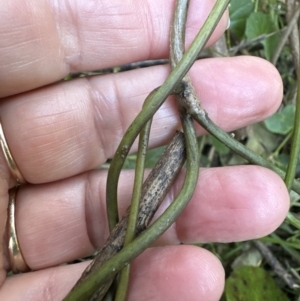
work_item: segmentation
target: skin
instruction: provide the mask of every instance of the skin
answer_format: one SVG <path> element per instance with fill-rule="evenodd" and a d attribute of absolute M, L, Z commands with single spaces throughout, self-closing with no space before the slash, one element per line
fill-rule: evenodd
<path fill-rule="evenodd" d="M 16 205 L 16 224 L 19 242 L 26 262 L 34 272 L 10 277 L 5 277 L 10 268 L 7 256 L 6 220 L 7 216 L 8 190 L 16 184 L 10 173 L 2 153 L 0 151 L 0 234 L 2 238 L 0 248 L 0 300 L 61 300 L 73 285 L 87 264 L 65 265 L 61 264 L 90 254 L 104 243 L 108 233 L 105 211 L 105 193 L 106 171 L 91 171 L 112 156 L 124 132 L 142 106 L 143 101 L 149 92 L 163 82 L 170 70 L 166 65 L 68 82 L 58 82 L 69 73 L 98 69 L 141 60 L 168 57 L 168 34 L 175 0 L 132 1 L 116 0 L 83 1 L 11 0 L 0 2 L 0 98 L 0 110 L 2 125 L 12 153 L 22 173 L 29 183 L 18 191 Z M 198 186 L 193 198 L 179 219 L 157 243 L 134 261 L 131 276 L 130 290 L 128 300 L 219 300 L 224 286 L 224 270 L 215 256 L 204 249 L 177 243 L 210 242 L 231 242 L 251 239 L 266 235 L 276 229 L 284 219 L 289 207 L 289 196 L 282 180 L 273 172 L 257 166 L 237 166 L 201 170 Z M 267 62 L 257 58 L 245 57 L 209 59 L 196 62 L 190 73 L 194 86 L 211 118 L 227 132 L 264 119 L 275 112 L 282 99 L 282 83 L 278 72 Z M 168 141 L 180 124 L 172 98 L 161 107 L 155 118 L 151 138 L 151 146 L 160 145 Z M 215 2 L 214 0 L 191 1 L 187 27 L 187 47 Z M 133 175 L 129 170 L 121 176 L 119 199 L 121 213 L 128 206 Z M 224 31 L 228 22 L 227 12 L 220 22 L 209 42 L 211 45 Z M 165 208 L 180 186 L 180 177 L 161 208 Z M 199 126 L 197 130 L 200 135 L 203 131 Z"/>

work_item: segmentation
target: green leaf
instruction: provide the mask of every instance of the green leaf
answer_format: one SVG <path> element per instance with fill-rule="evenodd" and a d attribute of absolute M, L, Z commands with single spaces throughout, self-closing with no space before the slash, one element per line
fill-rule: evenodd
<path fill-rule="evenodd" d="M 153 168 L 159 159 L 166 148 L 166 146 L 162 146 L 147 151 L 145 163 L 145 168 Z M 136 154 L 134 153 L 135 154 L 130 154 L 126 159 L 123 166 L 124 169 L 134 169 L 136 164 Z"/>
<path fill-rule="evenodd" d="M 295 105 L 288 105 L 281 111 L 276 113 L 272 116 L 266 120 L 264 122 L 268 130 L 273 133 L 285 135 L 287 134 L 293 129 L 295 112 Z"/>
<path fill-rule="evenodd" d="M 226 301 L 289 301 L 291 301 L 288 298 L 278 286 L 274 280 L 267 271 L 259 267 L 253 267 L 247 266 L 238 269 L 234 271 L 226 281 L 225 290 Z"/>
<path fill-rule="evenodd" d="M 260 266 L 262 261 L 262 256 L 258 249 L 253 246 L 247 250 L 243 251 L 240 255 L 235 258 L 231 265 L 232 270 L 236 270 L 242 267 L 247 266 Z"/>
<path fill-rule="evenodd" d="M 246 25 L 245 34 L 248 40 L 254 39 L 258 37 L 262 37 L 267 34 L 274 33 L 278 31 L 278 25 L 276 19 L 269 14 L 267 14 L 260 12 L 253 12 L 246 21 Z M 279 38 L 277 33 L 271 36 L 262 40 L 262 44 L 264 48 L 265 52 L 265 57 L 270 61 L 278 44 L 278 40 Z"/>
<path fill-rule="evenodd" d="M 125 161 L 123 167 L 125 169 L 134 169 L 136 164 L 136 154 L 132 154 L 128 156 Z"/>
<path fill-rule="evenodd" d="M 272 133 L 269 130 L 268 131 L 263 123 L 258 123 L 248 127 L 247 141 L 246 146 L 253 151 L 262 156 L 267 156 L 265 155 L 275 150 L 281 138 L 279 136 Z M 247 164 L 248 161 L 236 154 L 234 154 L 228 163 L 228 165 L 234 165 Z"/>
<path fill-rule="evenodd" d="M 250 0 L 232 0 L 230 6 L 230 30 L 240 39 L 242 39 L 245 33 L 246 21 L 249 16 L 254 10 L 254 3 Z"/>
<path fill-rule="evenodd" d="M 276 149 L 280 140 L 280 138 L 269 131 L 268 131 L 263 123 L 258 123 L 249 127 L 248 134 L 248 140 L 246 144 L 246 146 L 257 153 L 261 155 L 265 155 L 266 151 L 270 152 Z"/>
<path fill-rule="evenodd" d="M 166 148 L 166 146 L 160 146 L 162 147 L 155 148 L 148 151 L 147 152 L 145 164 L 145 168 L 153 168 L 163 153 Z"/>
<path fill-rule="evenodd" d="M 210 140 L 212 144 L 215 148 L 217 152 L 221 155 L 225 155 L 229 153 L 230 149 L 226 146 L 213 136 L 210 136 Z"/>

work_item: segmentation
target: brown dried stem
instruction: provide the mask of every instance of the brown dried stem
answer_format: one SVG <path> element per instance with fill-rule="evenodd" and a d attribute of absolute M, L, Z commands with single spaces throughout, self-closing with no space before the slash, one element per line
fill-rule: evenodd
<path fill-rule="evenodd" d="M 146 229 L 160 204 L 166 195 L 179 172 L 184 162 L 186 154 L 185 147 L 184 136 L 182 132 L 177 132 L 169 146 L 167 148 L 158 162 L 150 173 L 143 185 L 141 202 L 139 212 L 136 235 L 137 235 Z M 124 215 L 112 232 L 105 244 L 98 253 L 95 258 L 82 275 L 77 284 L 85 280 L 92 272 L 100 267 L 105 262 L 119 252 L 123 247 L 128 222 L 130 207 L 129 207 Z M 109 288 L 113 280 L 112 278 L 108 283 L 100 287 L 88 301 L 102 300 L 103 297 Z"/>

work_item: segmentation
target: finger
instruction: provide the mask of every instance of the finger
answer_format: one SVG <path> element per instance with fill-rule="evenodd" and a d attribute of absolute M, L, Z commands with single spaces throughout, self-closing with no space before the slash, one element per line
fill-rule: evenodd
<path fill-rule="evenodd" d="M 18 301 L 24 300 L 37 301 L 51 300 L 52 301 L 61 301 L 79 278 L 84 269 L 87 265 L 87 262 L 74 265 L 66 265 L 30 273 L 26 273 L 7 277 L 5 281 L 1 286 L 0 295 L 1 300 Z"/>
<path fill-rule="evenodd" d="M 223 268 L 220 263 L 212 254 L 205 250 L 194 246 L 169 246 L 167 247 L 153 248 L 148 250 L 134 262 L 131 274 L 130 292 L 128 296 L 128 300 L 141 300 L 141 295 L 147 300 L 191 300 L 216 301 L 220 299 L 224 286 L 224 273 Z"/>
<path fill-rule="evenodd" d="M 0 38 L 1 43 L 0 52 L 0 97 L 15 94 L 48 84 L 63 78 L 70 72 L 76 72 L 115 66 L 139 60 L 167 57 L 168 53 L 169 34 L 175 0 L 155 1 L 139 1 L 105 0 L 87 3 L 83 1 L 34 1 L 12 0 L 8 2 L 1 1 Z M 208 0 L 206 1 L 191 1 L 187 26 L 187 45 L 191 42 L 217 0 Z M 227 13 L 221 21 L 210 41 L 214 41 L 222 34 L 226 27 L 228 18 Z"/>
<path fill-rule="evenodd" d="M 173 226 L 160 238 L 156 244 L 168 244 L 204 242 L 227 242 L 248 240 L 267 235 L 276 229 L 284 219 L 289 207 L 289 196 L 282 180 L 275 174 L 267 169 L 255 166 L 237 166 L 202 170 L 192 200 Z M 29 266 L 35 270 L 68 262 L 92 254 L 96 247 L 101 247 L 105 242 L 108 235 L 105 200 L 105 193 L 106 171 L 95 171 L 55 183 L 22 187 L 18 190 L 16 205 L 16 225 L 20 246 L 24 257 Z M 122 215 L 130 203 L 133 178 L 133 171 L 124 171 L 121 177 L 119 192 L 120 214 Z M 166 198 L 159 211 L 164 210 L 178 192 L 183 179 L 178 180 Z"/>
<path fill-rule="evenodd" d="M 160 66 L 147 69 L 134 70 L 130 72 L 67 82 L 45 88 L 10 98 L 0 104 L 2 125 L 14 158 L 24 177 L 31 183 L 39 183 L 57 180 L 83 172 L 95 167 L 112 157 L 125 131 L 140 110 L 144 100 L 150 91 L 161 84 L 166 77 L 169 71 L 167 67 Z M 200 98 L 211 119 L 226 131 L 236 129 L 261 120 L 273 113 L 278 107 L 282 98 L 282 84 L 280 76 L 274 67 L 266 61 L 252 57 L 236 57 L 204 60 L 197 62 L 191 72 L 191 77 Z M 151 147 L 164 143 L 169 140 L 178 127 L 179 121 L 176 107 L 170 98 L 160 109 L 155 116 L 151 133 Z M 197 133 L 204 133 L 198 126 Z"/>
<path fill-rule="evenodd" d="M 155 300 L 160 301 L 177 300 L 218 301 L 223 291 L 224 283 L 224 271 L 219 261 L 212 254 L 205 250 L 197 247 L 189 246 L 168 247 L 149 249 L 146 251 L 135 260 L 132 267 L 128 299 L 132 301 L 139 300 Z M 75 283 L 86 266 L 85 263 L 74 265 L 63 266 L 8 278 L 1 289 L 0 296 L 1 300 L 7 300 L 14 301 L 25 300 L 38 301 L 43 300 L 60 301 L 68 292 Z"/>
<path fill-rule="evenodd" d="M 275 173 L 265 168 L 241 166 L 237 168 L 233 167 L 215 169 L 202 173 L 202 185 L 198 186 L 197 190 L 195 193 L 198 197 L 198 201 L 190 202 L 187 208 L 176 222 L 177 230 L 177 234 L 181 242 L 198 242 L 200 237 L 202 242 L 227 242 L 240 241 L 258 238 L 270 234 L 284 221 L 290 205 L 288 192 L 284 183 Z M 269 179 L 271 183 L 266 183 Z"/>

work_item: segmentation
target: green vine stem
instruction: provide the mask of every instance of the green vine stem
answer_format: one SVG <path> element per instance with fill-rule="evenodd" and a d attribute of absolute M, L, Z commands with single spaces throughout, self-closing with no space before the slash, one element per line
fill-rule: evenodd
<path fill-rule="evenodd" d="M 256 154 L 256 153 L 249 149 L 239 142 L 235 140 L 228 134 L 222 130 L 211 121 L 206 112 L 199 111 L 193 113 L 193 116 L 196 121 L 211 134 L 215 137 L 221 142 L 241 156 L 253 164 L 259 165 L 270 169 L 277 173 L 283 180 L 285 176 L 285 172 L 281 169 L 275 166 L 267 160 L 260 156 Z M 291 188 L 296 192 L 300 194 L 300 182 L 296 180 L 293 180 Z"/>
<path fill-rule="evenodd" d="M 299 156 L 300 146 L 300 75 L 300 71 L 299 73 L 300 66 L 298 66 L 298 70 L 297 87 L 296 108 L 294 124 L 293 129 L 292 141 L 290 159 L 289 161 L 285 178 L 285 183 L 287 187 L 288 191 L 289 190 L 293 187 L 293 182 L 295 177 L 298 160 Z M 293 225 L 298 229 L 300 229 L 300 221 L 294 217 L 294 216 L 290 211 L 287 215 L 286 219 L 289 223 Z"/>
<path fill-rule="evenodd" d="M 266 167 L 274 171 L 282 177 L 289 177 L 288 188 L 292 187 L 296 192 L 300 193 L 300 183 L 294 179 L 297 162 L 300 146 L 300 106 L 297 104 L 294 130 L 294 139 L 291 157 L 294 159 L 290 161 L 289 167 L 290 169 L 286 176 L 284 171 L 274 165 L 270 162 L 249 149 L 226 133 L 215 124 L 213 122 L 208 116 L 207 112 L 203 109 L 187 74 L 183 79 L 182 82 L 186 87 L 185 93 L 189 95 L 182 95 L 184 96 L 181 102 L 186 109 L 200 125 L 221 142 L 251 163 Z M 174 23 L 173 27 L 171 40 L 177 41 L 171 45 L 171 58 L 172 66 L 175 67 L 176 63 L 181 59 L 184 49 L 184 38 L 183 23 L 177 22 L 179 23 Z M 184 8 L 189 2 L 186 0 L 182 2 L 182 8 L 177 10 L 177 14 L 181 16 L 174 19 L 178 20 L 185 20 L 186 16 L 184 14 Z M 300 103 L 300 97 L 298 92 L 297 97 L 297 103 Z M 287 218 L 290 222 L 294 221 L 288 214 Z M 300 82 L 298 79 L 298 86 L 300 86 Z M 300 87 L 298 87 L 298 91 L 300 91 Z M 289 176 L 289 172 L 292 174 Z"/>
<path fill-rule="evenodd" d="M 181 50 L 178 57 L 175 62 L 174 48 L 180 47 L 184 44 L 185 28 L 186 23 L 189 0 L 179 0 L 176 2 L 176 6 L 174 14 L 173 23 L 171 34 L 170 53 L 171 60 L 170 61 L 173 69 L 175 68 L 177 63 L 182 58 L 183 52 Z M 115 301 L 125 301 L 129 282 L 130 270 L 130 265 L 125 266 L 120 273 L 120 279 L 115 299 Z M 181 116 L 182 123 L 185 123 L 184 127 L 191 126 L 193 127 L 193 123 L 191 121 L 191 117 L 184 118 L 185 114 L 185 110 L 181 107 L 179 109 Z M 134 237 L 134 232 L 128 225 L 124 246 L 126 246 Z M 139 144 L 139 148 L 142 152 L 143 145 Z M 138 213 L 138 207 L 136 207 L 136 217 Z M 142 157 L 142 153 L 139 152 L 139 156 Z M 130 224 L 130 219 L 129 220 L 129 226 Z M 126 237 L 128 239 L 126 242 Z"/>
<path fill-rule="evenodd" d="M 222 130 L 218 126 L 214 124 L 208 116 L 207 112 L 204 111 L 187 74 L 182 81 L 184 86 L 186 84 L 186 91 L 191 91 L 186 95 L 189 99 L 187 100 L 183 97 L 182 104 L 186 109 L 200 125 L 221 142 L 241 156 L 248 160 L 251 163 L 266 167 L 274 171 L 283 178 L 288 177 L 283 170 L 275 166 L 270 162 L 244 146 Z M 289 168 L 295 168 L 290 170 L 291 174 L 289 178 L 288 188 L 291 187 L 298 193 L 300 193 L 300 183 L 294 179 L 295 173 L 300 146 L 300 106 L 297 104 L 294 131 L 294 137 L 298 137 L 294 141 L 291 156 L 296 162 L 290 161 Z M 171 45 L 171 58 L 172 66 L 174 67 L 181 57 L 184 50 L 184 38 L 183 23 L 177 22 L 179 23 L 174 23 L 171 40 L 177 41 Z M 185 20 L 186 16 L 184 16 L 184 6 L 188 5 L 188 1 L 186 0 L 182 2 L 182 7 L 178 10 L 177 14 L 181 14 L 179 18 L 174 18 L 177 20 Z M 292 223 L 293 220 L 289 214 L 286 218 Z M 300 97 L 298 92 L 297 97 L 297 103 L 300 103 Z M 298 79 L 298 86 L 300 85 Z"/>
<path fill-rule="evenodd" d="M 300 246 L 298 242 L 292 242 L 281 239 L 279 236 L 275 236 L 272 234 L 271 236 L 267 236 L 262 238 L 259 238 L 259 240 L 266 243 L 270 243 L 275 244 L 287 246 L 292 248 L 293 249 L 300 250 Z M 300 262 L 300 257 L 298 252 L 297 250 L 298 258 L 298 262 Z"/>
<path fill-rule="evenodd" d="M 148 95 L 148 104 L 137 116 L 126 132 L 118 147 L 115 155 L 112 160 L 108 173 L 108 178 L 106 190 L 107 197 L 106 201 L 107 205 L 107 212 L 110 231 L 112 230 L 118 221 L 117 190 L 120 173 L 127 155 L 135 139 L 146 123 L 154 114 L 169 95 L 173 92 L 180 81 L 190 68 L 205 45 L 219 21 L 228 5 L 231 0 L 218 0 L 210 14 L 194 40 L 182 59 L 172 71 L 162 86 Z"/>
<path fill-rule="evenodd" d="M 283 148 L 288 142 L 291 138 L 293 134 L 293 130 L 291 130 L 282 141 L 278 146 L 270 157 L 278 156 L 280 152 Z"/>
<path fill-rule="evenodd" d="M 138 235 L 148 227 L 155 213 L 168 192 L 182 167 L 186 158 L 186 151 L 185 138 L 183 133 L 177 131 L 174 136 L 171 142 L 165 150 L 157 163 L 151 171 L 143 184 L 142 193 L 136 230 L 136 235 Z M 130 206 L 126 211 L 122 218 L 111 233 L 104 246 L 99 250 L 94 259 L 82 274 L 75 287 L 80 283 L 88 278 L 90 274 L 101 267 L 104 263 L 115 255 L 123 248 L 129 216 Z M 112 280 L 99 287 L 90 300 L 101 300 L 109 288 L 112 282 Z M 73 295 L 76 301 L 77 296 Z"/>
<path fill-rule="evenodd" d="M 298 161 L 299 154 L 300 148 L 300 78 L 299 73 L 298 71 L 297 86 L 296 108 L 296 109 L 294 125 L 293 130 L 293 136 L 292 141 L 290 158 L 285 178 L 285 182 L 288 189 L 289 190 L 291 189 L 293 181 L 295 177 L 296 169 Z"/>
<path fill-rule="evenodd" d="M 125 238 L 124 243 L 125 248 L 134 238 L 136 234 L 136 229 L 139 210 L 140 202 L 142 195 L 142 188 L 144 176 L 145 164 L 146 155 L 148 146 L 152 119 L 149 120 L 140 134 L 139 141 L 137 157 L 136 162 L 135 175 L 133 191 L 131 202 L 130 209 L 128 224 Z M 129 264 L 123 268 L 120 273 L 119 281 L 115 298 L 115 301 L 125 301 L 126 299 L 129 282 L 130 274 L 130 264 Z"/>
<path fill-rule="evenodd" d="M 86 300 L 101 285 L 114 277 L 118 271 L 119 271 L 144 250 L 145 250 L 150 243 L 156 239 L 172 224 L 183 209 L 192 195 L 195 187 L 198 175 L 198 166 L 196 171 L 192 169 L 191 162 L 197 159 L 197 147 L 194 149 L 190 146 L 195 144 L 195 135 L 193 127 L 186 128 L 191 119 L 189 115 L 185 115 L 181 118 L 190 119 L 184 121 L 183 124 L 187 139 L 187 168 L 186 177 L 182 189 L 176 199 L 156 222 L 137 237 L 112 258 L 103 263 L 102 267 L 93 269 L 86 279 L 79 283 L 65 299 L 65 301 L 76 300 Z M 112 161 L 108 176 L 109 180 L 107 186 L 107 205 L 110 228 L 111 230 L 118 220 L 117 207 L 117 188 L 119 175 L 125 159 L 135 139 L 148 120 L 152 118 L 153 115 L 170 93 L 174 92 L 175 88 L 191 66 L 196 58 L 201 48 L 206 42 L 210 34 L 204 37 L 199 37 L 202 31 L 206 34 L 211 33 L 225 9 L 230 1 L 223 1 L 219 0 L 216 4 L 214 10 L 200 31 L 190 48 L 162 86 L 149 94 L 148 99 L 149 103 L 136 118 L 125 134 Z M 206 112 L 200 107 L 200 103 L 193 107 L 189 106 L 184 107 L 205 129 L 230 148 L 252 163 L 267 167 L 275 171 L 284 179 L 285 174 L 282 170 L 274 166 L 269 162 L 245 147 L 215 125 L 209 118 Z M 300 193 L 300 182 L 293 180 L 291 186 L 296 192 Z M 207 31 L 209 27 L 209 23 L 211 27 L 211 31 Z M 199 165 L 194 163 L 194 167 Z"/>
<path fill-rule="evenodd" d="M 154 241 L 172 225 L 176 219 L 186 206 L 191 198 L 197 183 L 198 175 L 198 165 L 197 140 L 193 126 L 188 126 L 186 129 L 184 125 L 184 130 L 187 144 L 186 149 L 187 154 L 186 169 L 186 176 L 181 190 L 173 202 L 157 220 L 148 228 L 138 236 L 117 254 L 102 265 L 101 268 L 93 270 L 87 278 L 81 282 L 77 284 L 63 301 L 74 301 L 72 300 L 83 301 L 90 300 L 91 295 L 102 285 L 109 281 L 126 265 L 140 254 Z M 188 116 L 182 117 L 187 118 Z"/>
<path fill-rule="evenodd" d="M 286 218 L 287 221 L 296 228 L 299 229 L 300 229 L 300 223 L 299 219 L 294 216 L 291 212 L 288 212 Z"/>

